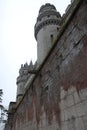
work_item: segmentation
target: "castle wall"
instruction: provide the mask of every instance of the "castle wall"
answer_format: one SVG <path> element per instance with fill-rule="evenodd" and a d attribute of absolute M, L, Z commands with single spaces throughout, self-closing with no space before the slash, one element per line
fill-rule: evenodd
<path fill-rule="evenodd" d="M 34 80 L 27 90 L 14 115 L 12 129 L 10 130 L 86 130 L 87 128 L 87 5 L 86 0 L 83 0 L 80 6 L 76 12 L 72 15 L 72 17 L 69 22 L 62 35 L 59 39 L 55 47 L 51 52 L 49 56 L 46 60 L 41 68 L 37 74 Z"/>

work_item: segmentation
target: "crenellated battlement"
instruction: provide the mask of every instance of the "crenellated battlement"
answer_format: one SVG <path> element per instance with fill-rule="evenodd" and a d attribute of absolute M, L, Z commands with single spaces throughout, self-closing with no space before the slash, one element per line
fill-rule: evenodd
<path fill-rule="evenodd" d="M 32 60 L 28 66 L 28 63 L 23 64 L 25 65 L 22 64 L 20 69 L 19 70 L 19 76 L 17 78 L 17 84 L 22 81 L 25 82 L 27 81 L 25 80 L 29 80 L 27 79 L 31 76 L 30 75 L 34 73 L 36 69 L 37 64 L 36 62 L 33 66 Z"/>

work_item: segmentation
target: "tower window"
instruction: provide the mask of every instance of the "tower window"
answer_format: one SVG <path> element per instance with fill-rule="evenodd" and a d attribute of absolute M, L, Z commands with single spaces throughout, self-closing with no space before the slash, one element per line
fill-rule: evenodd
<path fill-rule="evenodd" d="M 50 38 L 53 38 L 53 34 L 49 35 L 52 37 Z"/>
<path fill-rule="evenodd" d="M 50 15 L 46 16 L 49 17 L 50 17 Z"/>
<path fill-rule="evenodd" d="M 51 37 L 51 41 L 53 41 L 53 34 L 51 34 L 50 37 Z"/>
<path fill-rule="evenodd" d="M 58 26 L 57 28 L 57 32 L 59 30 Z"/>

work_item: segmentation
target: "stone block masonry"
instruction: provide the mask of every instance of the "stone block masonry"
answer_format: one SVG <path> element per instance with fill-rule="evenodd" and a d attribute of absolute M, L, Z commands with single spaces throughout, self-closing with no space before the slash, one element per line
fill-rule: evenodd
<path fill-rule="evenodd" d="M 48 56 L 45 60 L 28 88 L 19 104 L 17 106 L 15 110 L 12 123 L 12 127 L 9 130 L 87 130 L 87 0 L 75 0 L 65 16 L 63 20 L 63 24 L 58 34 L 58 36 L 55 45 L 50 52 Z M 9 126 L 10 125 L 9 120 L 11 119 L 8 119 L 7 126 Z M 70 14 L 72 16 L 69 18 Z M 8 130 L 6 127 L 5 130 Z M 64 24 L 67 23 L 66 26 Z"/>

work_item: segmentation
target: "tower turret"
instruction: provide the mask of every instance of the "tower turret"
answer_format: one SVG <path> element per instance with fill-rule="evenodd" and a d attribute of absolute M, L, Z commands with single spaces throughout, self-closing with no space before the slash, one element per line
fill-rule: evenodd
<path fill-rule="evenodd" d="M 39 11 L 38 18 L 37 16 L 37 21 L 35 25 L 34 32 L 35 30 L 35 37 L 37 41 L 37 63 L 40 64 L 41 64 L 43 60 L 44 60 L 46 56 L 53 44 L 53 39 L 55 38 L 55 34 L 56 34 L 60 26 L 61 16 L 59 12 L 58 13 L 54 5 L 52 5 L 48 3 L 46 4 L 41 6 L 40 10 Z"/>
<path fill-rule="evenodd" d="M 27 63 L 23 65 L 22 64 L 20 69 L 19 72 L 19 76 L 17 78 L 17 83 L 16 81 L 17 87 L 17 101 L 19 101 L 23 95 L 25 90 L 24 86 L 28 79 L 30 75 L 29 76 L 28 71 L 29 67 Z"/>
<path fill-rule="evenodd" d="M 17 102 L 21 101 L 20 100 L 23 96 L 26 89 L 26 85 L 28 81 L 28 84 L 32 79 L 33 75 L 37 74 L 36 73 L 36 70 L 37 64 L 36 62 L 33 66 L 32 60 L 29 65 L 26 63 L 24 65 L 22 64 L 20 69 L 19 72 L 19 76 L 17 78 L 17 83 L 16 81 L 17 87 Z"/>

